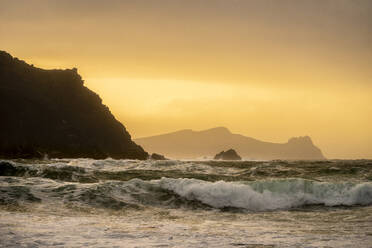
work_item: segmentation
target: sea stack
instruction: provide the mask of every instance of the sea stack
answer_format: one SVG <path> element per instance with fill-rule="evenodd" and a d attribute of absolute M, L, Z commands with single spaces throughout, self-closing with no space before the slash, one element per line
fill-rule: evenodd
<path fill-rule="evenodd" d="M 76 158 L 85 157 L 99 159 L 110 157 L 118 159 L 148 159 L 148 153 L 132 141 L 130 135 L 122 124 L 116 120 L 107 106 L 103 105 L 100 97 L 94 92 L 85 87 L 83 81 L 76 68 L 63 70 L 46 70 L 34 67 L 12 56 L 4 51 L 0 51 L 0 115 L 2 119 L 0 123 L 0 158 L 40 158 L 46 155 L 50 158 Z"/>
<path fill-rule="evenodd" d="M 217 160 L 241 160 L 241 158 L 234 149 L 230 149 L 226 151 L 223 151 L 215 155 L 214 159 Z"/>

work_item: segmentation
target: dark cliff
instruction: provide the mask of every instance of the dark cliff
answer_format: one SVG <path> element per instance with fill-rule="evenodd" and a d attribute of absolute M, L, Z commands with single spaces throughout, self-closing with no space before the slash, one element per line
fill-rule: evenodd
<path fill-rule="evenodd" d="M 112 115 L 107 106 L 103 105 L 100 97 L 95 93 L 84 86 L 84 82 L 81 78 L 76 69 L 58 70 L 45 70 L 37 68 L 13 57 L 6 52 L 0 51 L 0 157 L 7 158 L 27 158 L 40 157 L 46 154 L 52 158 L 76 158 L 80 157 L 101 158 L 110 157 L 114 158 L 147 159 L 148 155 L 142 148 L 134 143 L 123 125 Z"/>

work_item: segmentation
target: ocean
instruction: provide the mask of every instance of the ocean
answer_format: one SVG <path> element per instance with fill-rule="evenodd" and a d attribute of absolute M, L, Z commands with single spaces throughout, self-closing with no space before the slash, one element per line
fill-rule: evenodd
<path fill-rule="evenodd" d="M 47 160 L 1 160 L 0 165 L 0 247 L 239 247 L 243 248 L 264 247 L 372 247 L 372 160 L 279 161 L 192 161 L 172 160 L 160 161 L 69 159 Z"/>

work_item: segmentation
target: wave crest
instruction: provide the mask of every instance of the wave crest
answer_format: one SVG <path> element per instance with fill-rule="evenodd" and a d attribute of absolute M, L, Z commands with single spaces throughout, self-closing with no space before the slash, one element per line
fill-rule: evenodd
<path fill-rule="evenodd" d="M 220 208 L 231 207 L 257 211 L 287 209 L 309 205 L 314 205 L 337 206 L 344 205 L 348 206 L 357 205 L 367 205 L 372 204 L 372 183 L 350 184 L 352 183 L 323 183 L 300 179 L 279 180 L 251 182 L 226 182 L 222 181 L 214 182 L 209 182 L 193 179 L 178 179 L 162 178 L 159 182 L 162 188 L 172 191 L 180 196 L 190 200 L 196 200 L 215 208 Z"/>

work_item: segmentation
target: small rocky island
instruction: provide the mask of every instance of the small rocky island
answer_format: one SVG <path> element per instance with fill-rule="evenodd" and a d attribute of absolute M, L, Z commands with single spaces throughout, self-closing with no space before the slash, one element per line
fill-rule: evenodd
<path fill-rule="evenodd" d="M 154 153 L 153 152 L 149 158 L 153 160 L 170 160 L 168 159 L 164 156 L 160 154 Z"/>
<path fill-rule="evenodd" d="M 230 149 L 226 151 L 223 151 L 215 155 L 214 159 L 217 160 L 241 160 L 241 158 L 234 149 Z"/>
<path fill-rule="evenodd" d="M 46 155 L 50 158 L 79 158 L 83 157 L 101 159 L 109 157 L 117 159 L 148 159 L 148 153 L 140 146 L 134 143 L 125 128 L 112 114 L 107 106 L 103 105 L 100 97 L 94 92 L 84 86 L 84 82 L 78 73 L 76 68 L 63 70 L 46 70 L 34 67 L 12 56 L 4 51 L 0 51 L 0 114 L 1 118 L 0 125 L 0 158 L 41 158 Z"/>

